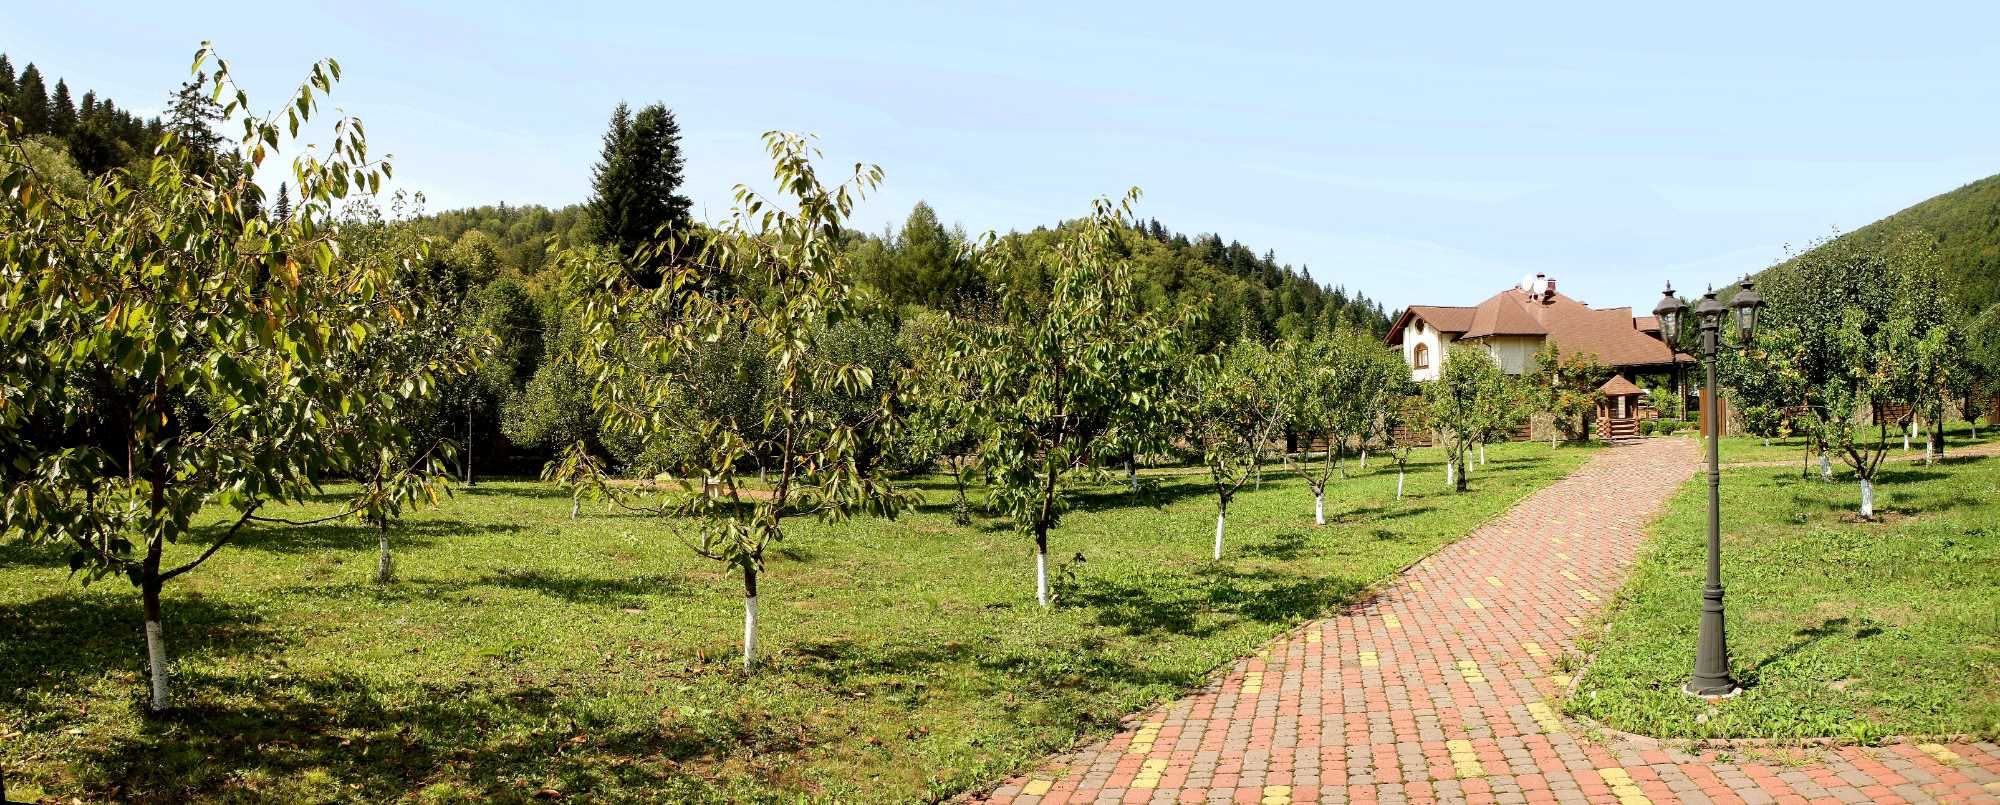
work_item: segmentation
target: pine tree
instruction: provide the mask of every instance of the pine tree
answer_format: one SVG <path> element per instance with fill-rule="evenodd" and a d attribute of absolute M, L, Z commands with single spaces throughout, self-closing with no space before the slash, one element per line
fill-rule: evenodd
<path fill-rule="evenodd" d="M 49 101 L 41 73 L 32 62 L 22 71 L 16 92 L 11 96 L 9 113 L 20 120 L 24 132 L 28 134 L 45 133 L 49 131 Z"/>
<path fill-rule="evenodd" d="M 678 125 L 671 111 L 661 104 L 651 104 L 634 115 L 622 102 L 615 109 L 604 140 L 600 163 L 593 169 L 594 194 L 588 204 L 597 240 L 614 247 L 629 261 L 643 262 L 638 268 L 649 269 L 665 261 L 666 255 L 640 255 L 644 247 L 687 232 L 691 202 L 677 192 L 683 180 L 684 158 L 680 151 Z"/>
<path fill-rule="evenodd" d="M 49 119 L 51 132 L 58 136 L 67 137 L 76 125 L 78 118 L 70 93 L 65 81 L 58 79 L 50 104 Z"/>
<path fill-rule="evenodd" d="M 291 203 L 288 192 L 288 187 L 286 183 L 281 183 L 279 193 L 272 209 L 272 218 L 279 223 L 289 222 L 291 215 Z"/>
<path fill-rule="evenodd" d="M 4 111 L 10 108 L 7 104 L 17 89 L 16 74 L 11 62 L 6 55 L 0 53 L 0 111 Z"/>
<path fill-rule="evenodd" d="M 214 125 L 223 119 L 220 107 L 204 89 L 206 75 L 198 72 L 193 79 L 183 85 L 172 97 L 168 112 L 167 128 L 190 153 L 186 164 L 189 170 L 203 175 L 212 172 L 222 137 L 214 131 Z"/>

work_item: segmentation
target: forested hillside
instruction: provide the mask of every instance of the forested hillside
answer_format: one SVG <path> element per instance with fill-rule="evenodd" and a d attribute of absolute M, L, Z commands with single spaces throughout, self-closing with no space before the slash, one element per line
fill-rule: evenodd
<path fill-rule="evenodd" d="M 1971 314 L 2000 303 L 2000 175 L 1988 177 L 1929 199 L 1834 239 L 1867 248 L 1880 247 L 1904 232 L 1918 229 L 1934 240 L 1945 267 L 1958 285 L 1957 299 L 1963 311 Z"/>

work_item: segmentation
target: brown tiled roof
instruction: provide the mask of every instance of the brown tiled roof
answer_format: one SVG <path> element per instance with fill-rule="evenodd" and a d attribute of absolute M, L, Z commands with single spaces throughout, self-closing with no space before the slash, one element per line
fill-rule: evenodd
<path fill-rule="evenodd" d="M 1386 343 L 1393 345 L 1402 343 L 1402 331 L 1414 319 L 1423 319 L 1431 328 L 1450 333 L 1463 333 L 1471 327 L 1476 309 L 1471 307 L 1414 305 L 1407 308 L 1392 326 L 1385 339 Z"/>
<path fill-rule="evenodd" d="M 1645 393 L 1621 373 L 1615 375 L 1601 386 L 1599 391 L 1609 396 L 1619 396 Z"/>
<path fill-rule="evenodd" d="M 1517 288 L 1511 288 L 1489 298 L 1476 307 L 1473 324 L 1461 338 L 1470 339 L 1509 335 L 1541 335 L 1553 341 L 1564 354 L 1594 354 L 1598 362 L 1611 367 L 1666 365 L 1674 360 L 1673 352 L 1660 340 L 1637 327 L 1629 307 L 1596 310 L 1560 293 L 1551 293 L 1546 296 L 1531 295 Z"/>
<path fill-rule="evenodd" d="M 1658 317 L 1654 316 L 1639 316 L 1634 318 L 1634 327 L 1642 332 L 1657 333 L 1661 330 Z"/>

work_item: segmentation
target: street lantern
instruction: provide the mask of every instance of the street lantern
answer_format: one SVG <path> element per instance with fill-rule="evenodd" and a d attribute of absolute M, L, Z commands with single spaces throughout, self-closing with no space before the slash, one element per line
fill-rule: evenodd
<path fill-rule="evenodd" d="M 1720 397 L 1716 389 L 1716 361 L 1721 349 L 1747 347 L 1754 337 L 1759 310 L 1764 304 L 1747 275 L 1729 304 L 1720 303 L 1712 285 L 1692 311 L 1701 334 L 1696 350 L 1706 370 L 1701 404 L 1707 437 L 1708 487 L 1706 582 L 1703 588 L 1697 650 L 1692 674 L 1682 691 L 1700 697 L 1729 697 L 1741 692 L 1741 687 L 1730 675 L 1724 623 L 1724 596 L 1720 567 L 1720 482 L 1719 441 L 1721 429 Z M 1687 323 L 1688 307 L 1674 296 L 1670 284 L 1654 311 L 1670 344 L 1675 343 L 1679 328 Z M 1739 344 L 1725 345 L 1720 335 L 1724 316 L 1734 313 Z"/>
<path fill-rule="evenodd" d="M 1754 282 L 1746 275 L 1740 283 L 1739 290 L 1729 305 L 1736 313 L 1741 345 L 1748 346 L 1753 340 L 1759 311 L 1766 303 L 1753 289 Z"/>
<path fill-rule="evenodd" d="M 1675 294 L 1669 281 L 1663 293 L 1663 297 L 1656 305 L 1653 312 L 1659 323 L 1664 339 L 1670 347 L 1678 343 L 1678 336 L 1680 320 L 1687 310 L 1686 306 Z"/>

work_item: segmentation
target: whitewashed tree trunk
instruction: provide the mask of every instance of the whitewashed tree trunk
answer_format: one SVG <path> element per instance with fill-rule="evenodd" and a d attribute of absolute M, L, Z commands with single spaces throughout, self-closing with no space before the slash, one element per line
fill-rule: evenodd
<path fill-rule="evenodd" d="M 570 519 L 574 520 L 578 519 L 580 512 L 580 499 L 573 496 L 572 503 L 572 509 L 570 515 Z"/>
<path fill-rule="evenodd" d="M 1934 463 L 1935 453 L 1934 454 L 1935 444 L 1931 438 L 1925 438 L 1925 449 L 1924 462 L 1927 466 Z"/>
<path fill-rule="evenodd" d="M 375 580 L 376 584 L 389 584 L 393 579 L 393 563 L 390 548 L 389 534 L 386 523 L 377 523 L 379 548 L 378 565 Z"/>
<path fill-rule="evenodd" d="M 1916 431 L 1916 424 L 1913 417 L 1908 429 L 1903 436 L 1904 440 L 1903 449 L 1907 452 L 1911 450 L 1911 443 Z"/>
<path fill-rule="evenodd" d="M 1139 490 L 1139 482 L 1136 473 L 1136 463 L 1129 459 L 1126 463 L 1128 478 L 1128 483 L 1130 490 L 1135 492 Z"/>
<path fill-rule="evenodd" d="M 1314 501 L 1315 521 L 1316 525 L 1323 526 L 1326 524 L 1323 499 L 1324 492 L 1322 488 L 1314 492 Z"/>
<path fill-rule="evenodd" d="M 1456 462 L 1453 460 L 1447 460 L 1447 486 L 1450 487 L 1454 486 L 1456 481 Z"/>
<path fill-rule="evenodd" d="M 743 666 L 746 671 L 753 669 L 757 648 L 758 597 L 753 595 L 744 597 L 744 628 L 743 651 Z"/>
<path fill-rule="evenodd" d="M 1396 499 L 1400 501 L 1403 497 L 1404 493 L 1405 472 L 1399 468 L 1396 492 Z"/>
<path fill-rule="evenodd" d="M 145 623 L 145 632 L 149 664 L 152 696 L 151 707 L 154 712 L 160 712 L 169 708 L 171 703 L 169 692 L 166 649 L 164 645 L 163 628 L 158 619 L 148 619 Z"/>
<path fill-rule="evenodd" d="M 1832 481 L 1832 470 L 1828 453 L 1822 449 L 1820 456 L 1820 474 L 1823 481 Z"/>
<path fill-rule="evenodd" d="M 1047 570 L 1047 555 L 1045 549 L 1038 547 L 1035 558 L 1036 564 L 1036 594 L 1038 605 L 1045 608 L 1049 605 L 1049 594 Z"/>
<path fill-rule="evenodd" d="M 1863 518 L 1872 520 L 1874 515 L 1873 504 L 1873 486 L 1870 480 L 1864 479 L 1860 481 L 1861 495 L 1861 504 L 1860 513 Z"/>
<path fill-rule="evenodd" d="M 1213 559 L 1217 560 L 1221 558 L 1223 543 L 1226 508 L 1218 510 L 1213 547 Z"/>
<path fill-rule="evenodd" d="M 1486 463 L 1486 444 L 1482 441 L 1478 447 L 1478 464 L 1483 467 Z"/>
<path fill-rule="evenodd" d="M 1363 448 L 1360 453 L 1360 470 L 1366 471 L 1369 450 Z"/>

